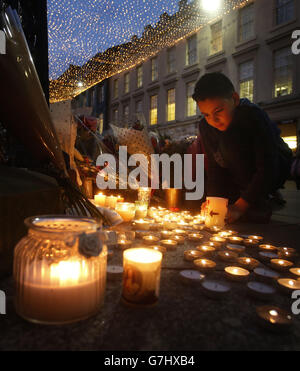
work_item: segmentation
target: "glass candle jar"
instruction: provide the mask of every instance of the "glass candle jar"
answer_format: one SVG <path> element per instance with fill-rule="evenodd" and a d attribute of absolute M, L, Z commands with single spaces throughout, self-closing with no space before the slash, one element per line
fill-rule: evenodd
<path fill-rule="evenodd" d="M 25 219 L 25 224 L 28 228 L 28 234 L 17 245 L 14 252 L 14 278 L 16 289 L 15 302 L 16 312 L 25 319 L 35 323 L 50 324 L 61 324 L 75 322 L 90 317 L 99 311 L 104 301 L 106 282 L 107 249 L 106 244 L 106 233 L 100 230 L 100 224 L 93 219 L 64 216 L 39 216 Z"/>
<path fill-rule="evenodd" d="M 129 222 L 133 220 L 135 216 L 135 205 L 134 203 L 118 202 L 116 206 L 115 211 L 120 215 L 124 222 Z"/>

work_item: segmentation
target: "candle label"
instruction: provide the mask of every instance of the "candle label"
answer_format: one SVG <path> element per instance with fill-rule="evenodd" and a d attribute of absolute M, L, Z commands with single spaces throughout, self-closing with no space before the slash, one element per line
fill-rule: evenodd
<path fill-rule="evenodd" d="M 160 266 L 154 271 L 148 271 L 140 272 L 138 268 L 132 265 L 125 262 L 124 267 L 123 291 L 122 295 L 126 301 L 134 304 L 149 305 L 156 303 L 158 299 L 159 295 L 160 273 Z"/>
<path fill-rule="evenodd" d="M 99 256 L 102 251 L 103 247 L 103 239 L 102 235 L 104 235 L 100 232 L 97 232 L 93 233 L 84 233 L 80 234 L 79 239 L 78 250 L 80 254 L 88 258 L 92 257 L 96 257 Z"/>

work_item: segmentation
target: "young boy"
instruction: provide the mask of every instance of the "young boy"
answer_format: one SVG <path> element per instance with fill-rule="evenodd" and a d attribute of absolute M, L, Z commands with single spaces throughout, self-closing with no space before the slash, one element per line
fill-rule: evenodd
<path fill-rule="evenodd" d="M 245 220 L 256 222 L 269 222 L 272 213 L 271 208 L 267 202 L 269 195 L 274 193 L 283 186 L 290 172 L 292 153 L 280 137 L 280 132 L 277 126 L 272 122 L 264 111 L 246 99 L 240 99 L 231 81 L 224 75 L 220 73 L 209 73 L 200 78 L 195 87 L 193 98 L 196 102 L 203 116 L 199 128 L 208 162 L 208 178 L 206 191 L 208 196 L 229 198 L 228 222 L 232 223 L 241 218 Z"/>

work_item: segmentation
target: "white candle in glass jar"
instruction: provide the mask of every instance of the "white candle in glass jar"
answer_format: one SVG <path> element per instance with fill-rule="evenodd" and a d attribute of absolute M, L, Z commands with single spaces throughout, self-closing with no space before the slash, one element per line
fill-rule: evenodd
<path fill-rule="evenodd" d="M 105 195 L 101 193 L 94 196 L 94 201 L 98 207 L 99 206 L 104 207 L 106 202 L 106 195 Z"/>
<path fill-rule="evenodd" d="M 117 197 L 113 196 L 107 196 L 106 199 L 105 203 L 105 207 L 113 209 L 115 209 L 116 205 L 118 200 Z"/>

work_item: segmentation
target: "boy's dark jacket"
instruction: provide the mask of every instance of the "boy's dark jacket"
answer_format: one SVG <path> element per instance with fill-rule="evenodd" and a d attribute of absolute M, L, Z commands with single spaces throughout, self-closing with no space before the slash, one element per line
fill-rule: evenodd
<path fill-rule="evenodd" d="M 235 110 L 233 121 L 224 133 L 210 126 L 203 117 L 200 122 L 199 129 L 201 138 L 207 158 L 208 164 L 207 191 L 207 196 L 212 196 L 227 197 L 224 193 L 225 184 L 228 179 L 239 187 L 241 197 L 251 204 L 265 197 L 283 185 L 289 174 L 292 158 L 292 152 L 280 136 L 280 131 L 276 124 L 270 120 L 269 116 L 259 107 L 251 102 L 247 99 L 241 99 L 239 105 Z M 246 170 L 237 171 L 237 163 L 247 166 Z M 234 158 L 236 152 L 237 157 Z"/>

